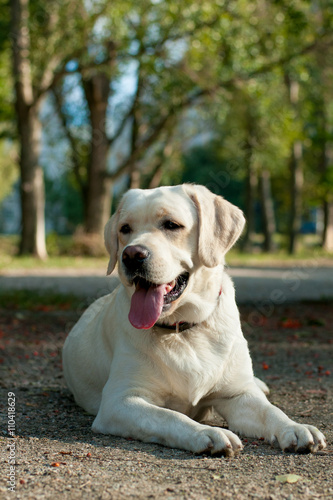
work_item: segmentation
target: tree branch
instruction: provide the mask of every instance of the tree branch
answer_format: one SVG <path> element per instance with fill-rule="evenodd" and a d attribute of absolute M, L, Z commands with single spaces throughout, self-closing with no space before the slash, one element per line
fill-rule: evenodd
<path fill-rule="evenodd" d="M 155 55 L 162 50 L 164 46 L 167 42 L 176 41 L 187 37 L 192 36 L 198 31 L 206 27 L 211 27 L 218 22 L 221 16 L 215 16 L 208 21 L 204 21 L 199 23 L 193 28 L 189 30 L 183 31 L 176 33 L 170 35 L 170 32 L 173 26 L 171 24 L 165 35 L 162 39 L 155 44 L 143 46 L 143 52 L 154 50 Z"/>
<path fill-rule="evenodd" d="M 71 132 L 67 124 L 67 119 L 65 114 L 62 109 L 63 103 L 59 91 L 55 88 L 53 88 L 53 93 L 55 100 L 57 111 L 63 127 L 66 137 L 70 144 L 71 148 L 71 158 L 73 165 L 73 170 L 74 174 L 79 186 L 82 193 L 86 190 L 86 184 L 80 173 L 81 161 L 80 155 L 77 149 L 75 138 Z"/>
<path fill-rule="evenodd" d="M 140 75 L 138 75 L 138 79 L 137 88 L 133 100 L 132 104 L 127 112 L 124 116 L 120 123 L 117 130 L 112 137 L 108 139 L 108 142 L 111 147 L 119 136 L 120 136 L 124 129 L 129 118 L 133 115 L 137 105 L 141 88 Z M 140 74 L 140 70 L 139 68 L 139 72 Z"/>
<path fill-rule="evenodd" d="M 211 87 L 203 88 L 182 100 L 178 105 L 171 107 L 167 113 L 162 118 L 151 133 L 147 136 L 129 156 L 118 168 L 116 172 L 110 173 L 106 175 L 116 181 L 128 168 L 134 162 L 157 140 L 163 130 L 164 130 L 170 119 L 180 111 L 194 104 L 200 98 L 214 93 L 222 88 L 226 88 L 240 82 L 243 82 L 249 79 L 272 70 L 276 67 L 281 66 L 300 56 L 312 51 L 318 45 L 318 39 L 316 41 L 306 46 L 301 50 L 295 53 L 278 59 L 269 63 L 265 64 L 249 73 L 245 75 L 241 75 L 235 76 L 227 80 L 219 82 Z"/>
<path fill-rule="evenodd" d="M 203 95 L 214 94 L 218 90 L 222 88 L 226 88 L 234 86 L 238 83 L 242 83 L 247 81 L 252 78 L 267 73 L 272 70 L 278 67 L 281 67 L 295 59 L 302 56 L 307 54 L 314 50 L 323 41 L 326 36 L 332 36 L 331 33 L 326 33 L 318 39 L 304 47 L 300 50 L 296 52 L 269 62 L 251 71 L 246 74 L 239 74 L 234 76 L 227 80 L 222 80 L 213 86 L 209 88 L 210 87 L 203 88 Z M 187 74 L 197 86 L 198 84 L 188 72 Z M 333 44 L 333 39 L 326 42 L 329 46 Z"/>
<path fill-rule="evenodd" d="M 182 102 L 170 108 L 168 112 L 164 115 L 151 133 L 144 139 L 141 142 L 123 163 L 118 168 L 115 172 L 106 175 L 116 181 L 130 166 L 132 164 L 156 141 L 167 126 L 177 113 L 192 105 L 200 98 L 210 93 L 212 89 L 200 89 L 195 93 L 184 98 Z"/>
<path fill-rule="evenodd" d="M 251 78 L 258 75 L 266 73 L 274 69 L 279 66 L 282 66 L 290 62 L 296 58 L 307 54 L 316 48 L 317 48 L 318 44 L 324 40 L 328 36 L 332 36 L 332 33 L 325 33 L 312 43 L 307 45 L 300 50 L 292 54 L 288 54 L 288 55 L 275 60 L 263 65 L 255 70 L 251 71 L 244 79 L 244 76 L 240 76 L 235 79 L 243 79 L 243 80 Z M 333 39 L 327 41 L 328 45 L 333 45 Z M 230 80 L 235 80 L 234 78 Z"/>

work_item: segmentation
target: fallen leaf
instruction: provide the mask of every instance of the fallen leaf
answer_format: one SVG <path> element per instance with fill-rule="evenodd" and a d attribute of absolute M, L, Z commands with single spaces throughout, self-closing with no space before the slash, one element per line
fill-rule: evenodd
<path fill-rule="evenodd" d="M 279 482 L 283 484 L 286 483 L 295 483 L 299 481 L 303 477 L 293 474 L 286 474 L 284 475 L 280 475 L 275 477 L 275 479 Z"/>
<path fill-rule="evenodd" d="M 53 308 L 54 310 L 54 306 L 46 305 L 39 305 L 35 307 L 34 306 L 34 310 L 39 311 L 50 312 Z"/>
<path fill-rule="evenodd" d="M 282 320 L 281 325 L 284 328 L 298 328 L 302 326 L 302 324 L 299 320 L 290 318 L 285 318 L 287 319 Z"/>

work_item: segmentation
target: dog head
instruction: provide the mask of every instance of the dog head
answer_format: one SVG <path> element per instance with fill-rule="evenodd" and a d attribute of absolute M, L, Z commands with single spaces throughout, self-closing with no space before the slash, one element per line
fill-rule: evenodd
<path fill-rule="evenodd" d="M 202 186 L 184 185 L 158 188 L 150 190 L 133 189 L 124 195 L 116 212 L 107 223 L 105 230 L 105 243 L 110 256 L 107 274 L 112 272 L 117 263 L 119 276 L 131 297 L 129 320 L 134 327 L 147 329 L 152 327 L 158 320 L 172 324 L 177 321 L 200 322 L 207 318 L 216 306 L 216 299 L 221 283 L 221 270 L 224 263 L 224 256 L 241 234 L 245 221 L 241 210 Z"/>

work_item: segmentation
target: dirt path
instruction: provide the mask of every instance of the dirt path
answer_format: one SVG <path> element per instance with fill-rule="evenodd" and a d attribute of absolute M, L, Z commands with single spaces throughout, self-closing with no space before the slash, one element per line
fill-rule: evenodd
<path fill-rule="evenodd" d="M 94 435 L 90 428 L 93 418 L 76 406 L 64 382 L 61 369 L 61 349 L 67 333 L 79 315 L 78 311 L 0 311 L 0 350 L 2 434 L 0 446 L 1 460 L 0 498 L 45 499 L 121 499 L 125 498 L 208 499 L 228 498 L 235 499 L 333 499 L 332 411 L 333 407 L 333 326 L 332 303 L 275 306 L 273 310 L 261 311 L 250 306 L 241 307 L 244 329 L 250 345 L 256 374 L 267 382 L 271 389 L 270 399 L 299 422 L 313 423 L 326 434 L 329 445 L 327 451 L 311 455 L 285 454 L 260 440 L 244 439 L 244 450 L 240 456 L 233 459 L 197 457 L 187 452 L 110 436 Z M 15 439 L 9 438 L 7 432 L 8 392 L 15 394 Z M 8 491 L 9 463 L 14 454 L 16 462 L 15 473 L 15 491 Z M 282 483 L 277 477 L 288 474 L 298 475 L 296 483 Z"/>

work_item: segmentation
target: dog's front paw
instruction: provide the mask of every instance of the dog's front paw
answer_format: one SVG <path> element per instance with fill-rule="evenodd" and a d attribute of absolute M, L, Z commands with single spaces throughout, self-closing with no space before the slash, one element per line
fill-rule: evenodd
<path fill-rule="evenodd" d="M 308 453 L 312 453 L 325 448 L 326 446 L 326 440 L 323 434 L 314 426 L 302 424 L 292 423 L 284 428 L 281 432 L 277 433 L 272 440 L 272 444 L 277 440 L 283 451 L 287 452 Z"/>
<path fill-rule="evenodd" d="M 237 454 L 242 450 L 243 446 L 237 435 L 228 430 L 215 427 L 206 426 L 196 434 L 193 444 L 193 450 L 196 454 L 209 453 L 215 456 L 222 456 L 231 457 Z"/>

